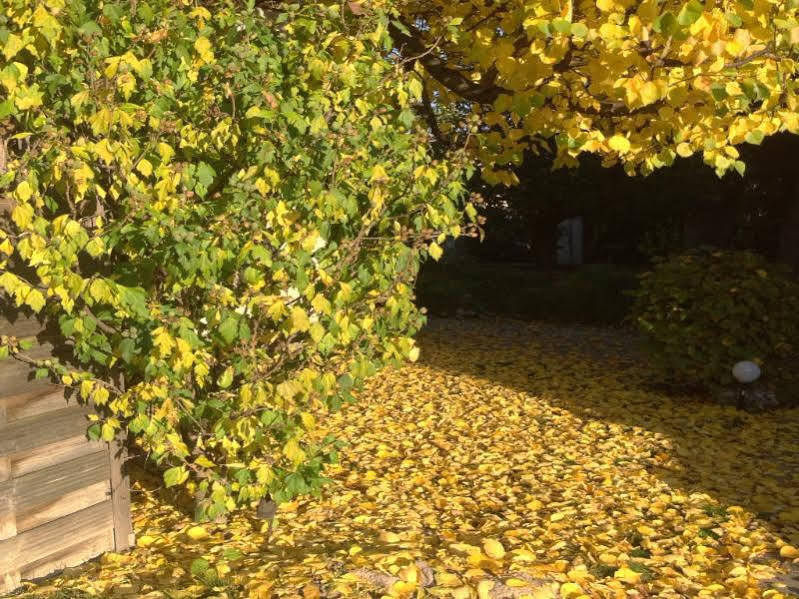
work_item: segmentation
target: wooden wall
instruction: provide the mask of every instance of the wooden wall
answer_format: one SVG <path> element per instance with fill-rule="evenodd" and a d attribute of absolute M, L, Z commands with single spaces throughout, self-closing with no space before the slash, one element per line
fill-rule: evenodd
<path fill-rule="evenodd" d="M 123 472 L 124 455 L 119 445 L 88 441 L 86 436 L 88 408 L 65 399 L 64 389 L 45 381 L 34 381 L 29 365 L 8 357 L 0 362 L 0 594 L 18 587 L 21 580 L 39 577 L 60 569 L 76 565 L 106 551 L 121 551 L 133 544 L 128 481 Z M 42 340 L 41 327 L 34 319 L 21 318 L 11 323 L 0 314 L 0 335 L 11 335 L 21 338 L 39 334 L 37 342 L 27 355 L 41 357 L 50 353 L 53 346 Z M 0 302 L 9 301 L 0 293 Z"/>

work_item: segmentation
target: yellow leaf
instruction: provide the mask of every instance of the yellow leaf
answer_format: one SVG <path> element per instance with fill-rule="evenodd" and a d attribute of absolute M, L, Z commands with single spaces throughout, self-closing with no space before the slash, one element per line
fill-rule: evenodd
<path fill-rule="evenodd" d="M 12 33 L 7 36 L 6 42 L 3 48 L 3 53 L 7 61 L 17 54 L 25 45 L 20 37 Z"/>
<path fill-rule="evenodd" d="M 206 529 L 202 526 L 193 526 L 186 530 L 186 535 L 194 541 L 201 541 L 206 539 L 210 537 L 210 535 Z"/>
<path fill-rule="evenodd" d="M 201 36 L 194 42 L 194 47 L 204 62 L 213 62 L 214 59 L 214 55 L 212 51 L 212 45 L 210 41 L 207 37 Z"/>
<path fill-rule="evenodd" d="M 147 535 L 142 535 L 137 538 L 136 541 L 137 546 L 142 547 L 147 547 L 151 545 L 156 542 L 157 538 L 153 536 Z"/>
<path fill-rule="evenodd" d="M 212 468 L 216 465 L 204 455 L 200 455 L 199 457 L 195 459 L 194 463 L 202 467 Z"/>
<path fill-rule="evenodd" d="M 730 577 L 738 577 L 747 576 L 748 571 L 746 566 L 737 566 L 730 571 L 729 574 Z"/>
<path fill-rule="evenodd" d="M 153 341 L 158 348 L 161 355 L 164 356 L 171 354 L 172 350 L 175 346 L 175 343 L 172 337 L 164 327 L 158 327 L 153 332 Z"/>
<path fill-rule="evenodd" d="M 491 592 L 495 585 L 494 581 L 488 580 L 482 580 L 478 583 L 477 590 L 479 599 L 492 599 Z"/>
<path fill-rule="evenodd" d="M 610 148 L 620 153 L 627 153 L 630 149 L 631 146 L 629 141 L 626 137 L 617 134 L 613 136 L 608 140 L 608 144 Z"/>
<path fill-rule="evenodd" d="M 374 166 L 372 170 L 372 174 L 369 180 L 370 183 L 383 182 L 388 180 L 389 178 L 383 166 L 379 165 Z"/>
<path fill-rule="evenodd" d="M 651 527 L 644 525 L 640 525 L 642 526 L 637 527 L 637 531 L 642 535 L 646 537 L 654 536 L 657 532 L 652 528 Z"/>
<path fill-rule="evenodd" d="M 429 254 L 432 258 L 437 261 L 440 259 L 443 254 L 443 250 L 437 243 L 433 242 L 428 247 Z"/>
<path fill-rule="evenodd" d="M 294 465 L 298 464 L 305 459 L 305 452 L 300 447 L 296 439 L 290 439 L 284 446 L 282 452 Z"/>
<path fill-rule="evenodd" d="M 626 567 L 623 567 L 616 570 L 613 577 L 619 579 L 629 584 L 637 584 L 641 578 L 641 574 L 630 569 Z"/>
<path fill-rule="evenodd" d="M 136 80 L 134 76 L 130 73 L 124 73 L 117 78 L 117 85 L 122 92 L 125 99 L 129 99 L 136 87 Z"/>
<path fill-rule="evenodd" d="M 583 591 L 580 585 L 573 582 L 569 582 L 563 584 L 560 589 L 561 596 L 565 599 L 572 599 L 581 595 Z"/>
<path fill-rule="evenodd" d="M 107 422 L 104 422 L 101 428 L 101 439 L 104 441 L 109 442 L 113 440 L 115 435 L 115 430 L 113 426 Z"/>
<path fill-rule="evenodd" d="M 505 555 L 506 552 L 504 546 L 498 541 L 494 539 L 485 539 L 483 542 L 483 551 L 490 557 L 494 559 L 502 559 Z"/>
<path fill-rule="evenodd" d="M 379 540 L 384 543 L 397 543 L 401 540 L 400 536 L 393 532 L 389 531 L 382 531 L 379 535 Z"/>
<path fill-rule="evenodd" d="M 651 81 L 647 81 L 641 88 L 640 93 L 641 98 L 643 101 L 644 105 L 652 104 L 658 100 L 660 96 L 660 93 L 658 87 L 655 83 Z"/>
<path fill-rule="evenodd" d="M 691 146 L 687 142 L 683 142 L 677 145 L 676 150 L 677 154 L 682 157 L 688 157 L 693 154 L 693 150 Z"/>
<path fill-rule="evenodd" d="M 169 145 L 163 142 L 158 142 L 157 149 L 158 153 L 161 158 L 162 162 L 166 164 L 170 162 L 175 153 L 174 149 Z"/>
<path fill-rule="evenodd" d="M 332 306 L 329 301 L 325 296 L 318 292 L 314 298 L 311 303 L 314 310 L 322 314 L 330 314 Z"/>
<path fill-rule="evenodd" d="M 35 289 L 31 289 L 25 299 L 25 303 L 30 307 L 37 313 L 41 311 L 45 304 L 45 299 L 43 295 L 39 290 Z"/>
<path fill-rule="evenodd" d="M 110 395 L 108 390 L 104 387 L 96 387 L 92 396 L 92 400 L 95 404 L 100 405 L 105 405 L 108 401 Z"/>
<path fill-rule="evenodd" d="M 33 191 L 31 185 L 26 181 L 22 181 L 16 188 L 14 194 L 15 199 L 22 202 L 27 202 L 32 196 Z"/>
<path fill-rule="evenodd" d="M 609 553 L 601 553 L 599 557 L 600 562 L 607 565 L 616 565 L 618 560 L 617 556 Z"/>
<path fill-rule="evenodd" d="M 148 177 L 152 174 L 153 170 L 152 164 L 146 159 L 141 159 L 136 168 L 140 173 L 146 177 Z"/>
<path fill-rule="evenodd" d="M 420 355 L 420 351 L 419 347 L 415 346 L 409 351 L 409 353 L 408 357 L 411 362 L 416 362 L 418 359 Z"/>
<path fill-rule="evenodd" d="M 27 229 L 33 221 L 34 213 L 33 207 L 29 204 L 18 204 L 12 211 L 12 221 L 21 229 Z"/>
<path fill-rule="evenodd" d="M 291 309 L 292 328 L 292 332 L 304 332 L 309 330 L 310 326 L 310 322 L 307 313 L 301 307 L 296 306 Z"/>

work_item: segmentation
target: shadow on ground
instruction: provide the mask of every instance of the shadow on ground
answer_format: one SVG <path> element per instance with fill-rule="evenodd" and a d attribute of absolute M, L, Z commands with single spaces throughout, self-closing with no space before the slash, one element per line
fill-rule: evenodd
<path fill-rule="evenodd" d="M 421 342 L 427 366 L 452 374 L 484 377 L 495 384 L 543 399 L 587 423 L 596 420 L 625 427 L 626 432 L 651 431 L 664 440 L 662 446 L 653 445 L 649 458 L 629 466 L 642 467 L 673 488 L 688 494 L 696 492 L 709 494 L 723 506 L 740 506 L 754 514 L 784 540 L 795 545 L 799 540 L 799 409 L 781 409 L 757 416 L 731 407 L 718 406 L 701 397 L 673 397 L 653 390 L 652 382 L 658 378 L 630 334 L 623 331 L 591 327 L 560 327 L 511 321 L 433 320 L 423 334 Z M 650 442 L 641 435 L 641 444 Z"/>

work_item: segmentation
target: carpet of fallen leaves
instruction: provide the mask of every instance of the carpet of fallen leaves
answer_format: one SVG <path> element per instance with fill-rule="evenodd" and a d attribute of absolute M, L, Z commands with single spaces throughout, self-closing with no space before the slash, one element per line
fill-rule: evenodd
<path fill-rule="evenodd" d="M 134 521 L 139 545 L 128 554 L 109 554 L 28 589 L 36 597 L 76 596 L 316 598 L 335 597 L 451 597 L 464 599 L 696 597 L 792 597 L 799 587 L 799 410 L 783 410 L 757 416 L 685 397 L 671 397 L 651 386 L 652 374 L 624 334 L 607 330 L 501 321 L 433 321 L 421 338 L 423 356 L 419 363 L 378 376 L 361 395 L 358 403 L 331 417 L 326 425 L 349 443 L 321 500 L 305 499 L 281 506 L 269 541 L 261 522 L 242 514 L 223 524 L 197 526 L 163 499 L 163 493 L 143 479 L 135 485 Z"/>

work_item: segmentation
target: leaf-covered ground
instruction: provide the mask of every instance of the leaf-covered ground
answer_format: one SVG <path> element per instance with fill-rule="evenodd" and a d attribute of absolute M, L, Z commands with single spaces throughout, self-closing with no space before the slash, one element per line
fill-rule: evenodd
<path fill-rule="evenodd" d="M 507 321 L 437 321 L 422 336 L 423 357 L 417 364 L 378 376 L 355 404 L 332 417 L 326 426 L 350 442 L 322 500 L 305 500 L 282 506 L 269 543 L 258 522 L 242 515 L 223 525 L 197 527 L 161 499 L 160 492 L 142 481 L 137 484 L 134 516 L 139 547 L 125 555 L 110 554 L 30 590 L 39 596 L 233 597 L 453 597 L 457 598 L 592 597 L 790 597 L 799 585 L 799 410 L 785 410 L 757 416 L 684 398 L 669 397 L 652 389 L 652 376 L 622 334 L 598 329 L 561 328 Z"/>

